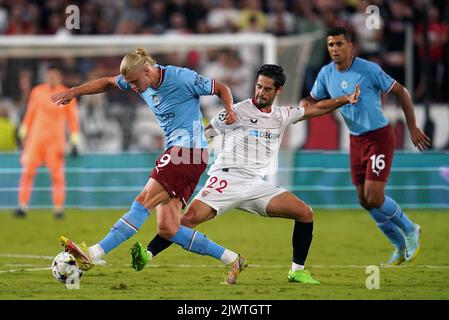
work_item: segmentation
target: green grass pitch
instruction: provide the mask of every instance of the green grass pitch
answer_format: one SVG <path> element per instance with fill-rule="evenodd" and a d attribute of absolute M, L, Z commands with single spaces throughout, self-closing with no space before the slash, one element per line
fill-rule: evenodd
<path fill-rule="evenodd" d="M 85 241 L 89 245 L 101 240 L 115 221 L 123 214 L 123 210 L 66 210 L 66 220 L 56 222 L 48 210 L 32 210 L 26 219 L 20 220 L 13 218 L 10 211 L 0 211 L 0 300 L 11 299 L 113 299 L 186 300 L 196 299 L 219 300 L 294 300 L 325 299 L 449 299 L 449 210 L 406 210 L 409 216 L 423 227 L 421 252 L 416 261 L 391 268 L 380 268 L 380 289 L 367 290 L 365 283 L 367 278 L 366 265 L 377 265 L 386 260 L 392 251 L 390 246 L 367 213 L 361 210 L 315 210 L 314 238 L 307 262 L 307 267 L 321 284 L 317 286 L 306 286 L 286 281 L 291 259 L 291 237 L 293 222 L 289 220 L 263 218 L 239 211 L 230 212 L 197 228 L 215 241 L 246 256 L 250 265 L 234 286 L 220 286 L 223 276 L 223 265 L 215 259 L 190 253 L 174 245 L 151 261 L 148 267 L 138 273 L 131 268 L 129 250 L 134 239 L 147 243 L 155 233 L 155 218 L 153 213 L 141 231 L 107 256 L 108 266 L 98 266 L 82 276 L 79 290 L 69 290 L 54 279 L 49 268 L 52 258 L 62 250 L 58 240 L 60 235 L 64 235 L 76 241 Z"/>

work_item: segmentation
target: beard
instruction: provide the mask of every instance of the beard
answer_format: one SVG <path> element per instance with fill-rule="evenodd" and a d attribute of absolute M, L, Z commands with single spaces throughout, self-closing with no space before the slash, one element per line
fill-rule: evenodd
<path fill-rule="evenodd" d="M 264 108 L 269 107 L 272 103 L 272 101 L 267 100 L 269 99 L 264 99 L 258 98 L 256 99 L 257 105 L 257 106 L 260 110 L 260 108 Z"/>

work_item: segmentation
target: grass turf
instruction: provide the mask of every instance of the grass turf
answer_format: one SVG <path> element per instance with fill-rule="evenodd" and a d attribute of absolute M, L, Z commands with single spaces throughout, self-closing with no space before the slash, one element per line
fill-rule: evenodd
<path fill-rule="evenodd" d="M 291 235 L 294 225 L 290 220 L 264 218 L 238 211 L 230 212 L 197 228 L 215 242 L 245 255 L 248 259 L 250 266 L 240 277 L 236 286 L 221 286 L 224 268 L 221 263 L 212 258 L 189 253 L 175 245 L 159 255 L 142 271 L 136 272 L 130 266 L 130 248 L 133 241 L 138 240 L 146 244 L 152 237 L 156 229 L 154 214 L 148 219 L 141 231 L 107 256 L 108 265 L 104 267 L 98 266 L 83 275 L 79 290 L 69 290 L 54 279 L 49 269 L 39 270 L 50 266 L 53 257 L 63 250 L 58 241 L 60 235 L 64 235 L 77 242 L 84 241 L 90 245 L 102 239 L 116 220 L 123 214 L 124 210 L 66 210 L 66 219 L 62 221 L 54 220 L 51 212 L 44 210 L 32 210 L 26 219 L 13 218 L 10 211 L 0 211 L 0 299 L 84 299 L 103 300 L 126 299 L 173 300 L 297 300 L 320 299 L 449 299 L 449 210 L 407 210 L 408 215 L 421 226 L 423 231 L 421 253 L 415 262 L 392 268 L 380 268 L 380 290 L 368 290 L 365 285 L 367 276 L 366 265 L 378 265 L 387 259 L 393 250 L 367 213 L 361 210 L 316 210 L 313 241 L 306 266 L 321 284 L 316 287 L 286 282 L 291 259 Z"/>

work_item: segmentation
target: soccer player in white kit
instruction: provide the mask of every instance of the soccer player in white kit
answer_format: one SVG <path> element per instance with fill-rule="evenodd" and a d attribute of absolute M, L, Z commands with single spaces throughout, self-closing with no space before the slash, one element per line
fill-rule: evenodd
<path fill-rule="evenodd" d="M 206 137 L 220 136 L 222 140 L 214 143 L 221 149 L 208 172 L 209 177 L 205 185 L 193 200 L 182 217 L 181 223 L 191 228 L 235 208 L 268 217 L 277 217 L 296 220 L 292 237 L 293 251 L 292 265 L 288 275 L 288 281 L 312 284 L 319 284 L 304 267 L 309 248 L 312 240 L 313 222 L 313 212 L 310 206 L 285 189 L 267 182 L 263 179 L 276 159 L 285 129 L 290 124 L 331 112 L 345 104 L 356 104 L 359 93 L 358 86 L 354 93 L 334 99 L 324 100 L 305 108 L 301 106 L 291 107 L 276 106 L 272 105 L 276 97 L 282 90 L 286 77 L 281 66 L 265 64 L 258 70 L 254 97 L 233 105 L 238 120 L 232 124 L 225 124 L 225 110 L 213 118 L 205 131 Z M 133 265 L 136 270 L 141 270 L 148 260 L 169 246 L 170 242 L 157 235 L 145 249 L 138 241 L 133 244 L 134 251 L 140 254 L 133 254 Z"/>

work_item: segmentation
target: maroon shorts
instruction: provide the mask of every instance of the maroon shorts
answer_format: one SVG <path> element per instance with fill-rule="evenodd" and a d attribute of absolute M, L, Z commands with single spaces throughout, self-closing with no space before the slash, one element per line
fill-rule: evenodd
<path fill-rule="evenodd" d="M 350 135 L 350 161 L 352 181 L 354 185 L 364 184 L 364 180 L 387 181 L 388 179 L 393 158 L 395 139 L 394 132 L 391 126 L 388 125 L 384 127 L 358 136 Z"/>
<path fill-rule="evenodd" d="M 166 189 L 168 193 L 174 197 L 180 198 L 183 204 L 183 208 L 185 207 L 189 199 L 195 190 L 201 175 L 206 169 L 208 161 L 208 153 L 207 149 L 189 148 L 175 146 L 166 150 L 158 159 L 150 177 L 156 180 Z"/>

